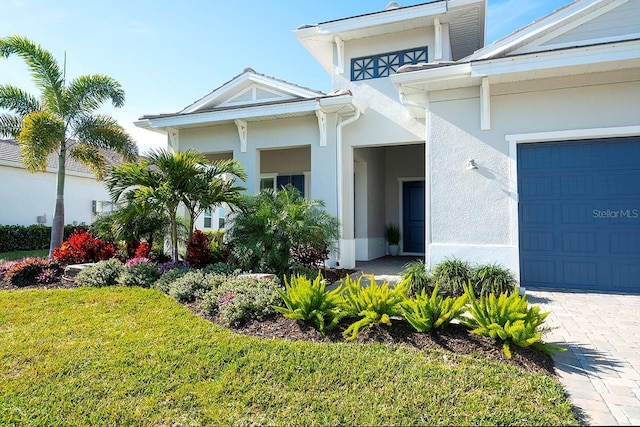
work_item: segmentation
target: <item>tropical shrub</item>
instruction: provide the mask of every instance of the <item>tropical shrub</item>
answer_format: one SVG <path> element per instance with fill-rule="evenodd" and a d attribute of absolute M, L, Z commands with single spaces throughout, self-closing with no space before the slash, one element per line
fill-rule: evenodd
<path fill-rule="evenodd" d="M 361 319 L 351 324 L 343 333 L 348 341 L 355 339 L 361 328 L 382 324 L 391 325 L 391 316 L 401 316 L 401 304 L 407 298 L 408 280 L 404 280 L 390 289 L 388 281 L 378 286 L 373 275 L 368 275 L 371 283 L 364 288 L 361 283 L 364 275 L 353 281 L 349 275 L 341 281 L 345 288 L 343 295 L 344 300 L 343 307 L 348 317 L 361 317 Z"/>
<path fill-rule="evenodd" d="M 343 299 L 341 295 L 342 291 L 342 284 L 332 291 L 326 292 L 326 282 L 320 273 L 313 281 L 303 276 L 292 276 L 289 282 L 285 279 L 285 291 L 277 290 L 284 302 L 285 307 L 277 306 L 272 307 L 289 319 L 311 321 L 323 335 L 326 330 L 332 329 L 340 320 L 344 315 L 341 306 Z"/>
<path fill-rule="evenodd" d="M 158 272 L 161 276 L 172 270 L 177 269 L 185 269 L 189 268 L 188 264 L 186 262 L 182 261 L 170 261 L 170 260 L 162 263 L 158 265 Z"/>
<path fill-rule="evenodd" d="M 62 275 L 63 270 L 57 262 L 51 259 L 37 258 L 25 258 L 9 265 L 4 274 L 3 280 L 14 286 L 21 287 L 32 285 L 39 285 L 51 283 L 58 281 Z"/>
<path fill-rule="evenodd" d="M 496 295 L 506 292 L 512 292 L 517 284 L 516 279 L 512 272 L 496 264 L 490 265 L 480 265 L 473 270 L 472 277 L 474 291 L 482 295 L 486 295 L 492 293 Z"/>
<path fill-rule="evenodd" d="M 409 295 L 418 295 L 423 290 L 430 291 L 432 288 L 430 275 L 423 260 L 415 260 L 406 264 L 400 275 L 402 279 L 408 280 L 408 291 Z"/>
<path fill-rule="evenodd" d="M 424 287 L 421 291 L 414 299 L 407 299 L 402 304 L 402 312 L 405 319 L 419 332 L 425 332 L 444 327 L 449 324 L 452 320 L 459 318 L 466 310 L 465 304 L 467 299 L 466 294 L 455 299 L 450 297 L 444 298 L 438 291 L 438 285 L 437 282 L 429 298 Z"/>
<path fill-rule="evenodd" d="M 117 279 L 117 284 L 120 286 L 138 286 L 148 288 L 158 279 L 159 275 L 157 267 L 154 263 L 142 262 L 131 266 L 125 266 L 124 269 Z"/>
<path fill-rule="evenodd" d="M 151 249 L 151 245 L 147 242 L 141 242 L 138 246 L 135 252 L 135 258 L 149 258 L 149 256 Z"/>
<path fill-rule="evenodd" d="M 300 257 L 300 252 L 312 250 L 316 253 L 334 249 L 339 235 L 339 221 L 323 209 L 324 203 L 320 200 L 306 200 L 295 187 L 290 185 L 279 191 L 265 190 L 254 196 L 247 196 L 244 203 L 246 209 L 233 219 L 232 226 L 228 232 L 228 240 L 230 244 L 231 256 L 246 271 L 273 273 L 281 277 L 290 274 L 290 266 L 307 260 Z"/>
<path fill-rule="evenodd" d="M 464 292 L 463 286 L 467 283 L 472 280 L 472 269 L 468 262 L 452 258 L 454 259 L 447 259 L 436 265 L 432 270 L 431 275 L 433 281 L 439 283 L 440 289 L 451 296 L 461 296 Z"/>
<path fill-rule="evenodd" d="M 236 327 L 251 319 L 261 320 L 276 313 L 272 306 L 280 306 L 283 302 L 277 290 L 281 287 L 276 279 L 267 279 L 242 276 L 232 276 L 217 284 L 212 284 L 212 290 L 205 294 L 199 305 L 200 309 L 206 314 L 218 317 L 220 323 L 227 326 Z"/>
<path fill-rule="evenodd" d="M 22 260 L 10 260 L 4 261 L 6 260 L 1 260 L 0 263 L 0 280 L 4 280 L 4 277 L 7 271 Z"/>
<path fill-rule="evenodd" d="M 202 268 L 212 263 L 212 254 L 210 248 L 210 242 L 207 235 L 199 230 L 195 230 L 187 244 L 187 252 L 185 260 L 192 268 Z"/>
<path fill-rule="evenodd" d="M 62 264 L 68 264 L 94 262 L 108 259 L 114 257 L 116 253 L 116 249 L 113 244 L 104 242 L 100 239 L 96 238 L 88 231 L 82 229 L 78 229 L 71 234 L 68 240 L 64 241 L 61 246 L 54 249 L 53 258 L 58 262 Z"/>
<path fill-rule="evenodd" d="M 212 259 L 212 263 L 222 262 L 226 261 L 228 255 L 228 251 L 224 242 L 224 230 L 213 230 L 211 231 L 203 231 L 204 234 L 206 234 L 209 240 L 209 247 Z"/>
<path fill-rule="evenodd" d="M 92 266 L 87 267 L 81 270 L 75 277 L 75 283 L 79 286 L 97 287 L 114 286 L 118 284 L 118 278 L 125 268 L 122 262 L 116 258 L 112 258 L 112 259 L 101 261 Z"/>
<path fill-rule="evenodd" d="M 206 266 L 203 270 L 203 272 L 208 273 L 213 273 L 221 275 L 239 275 L 240 271 L 237 265 L 232 264 L 223 262 L 219 262 Z"/>
<path fill-rule="evenodd" d="M 510 345 L 514 344 L 521 347 L 531 347 L 550 354 L 566 349 L 541 341 L 542 335 L 551 329 L 542 326 L 550 312 L 540 312 L 539 306 L 529 306 L 525 296 L 520 296 L 517 286 L 512 293 L 503 292 L 498 298 L 493 294 L 484 295 L 477 301 L 471 284 L 467 283 L 464 288 L 469 300 L 469 316 L 462 317 L 462 323 L 471 329 L 472 333 L 501 340 L 503 344 L 503 350 L 507 358 L 511 358 L 511 350 Z"/>

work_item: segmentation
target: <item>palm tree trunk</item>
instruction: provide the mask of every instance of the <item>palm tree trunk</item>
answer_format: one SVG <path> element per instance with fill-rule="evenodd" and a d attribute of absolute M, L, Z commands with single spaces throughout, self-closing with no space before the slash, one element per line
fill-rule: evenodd
<path fill-rule="evenodd" d="M 50 247 L 48 257 L 52 259 L 53 255 L 54 249 L 61 246 L 64 236 L 64 196 L 65 174 L 66 146 L 66 141 L 61 142 L 61 148 L 58 161 L 57 182 L 57 188 L 54 215 L 52 225 L 50 243 Z"/>
<path fill-rule="evenodd" d="M 170 228 L 172 248 L 172 261 L 177 262 L 179 258 L 178 249 L 177 223 L 175 214 L 173 214 L 170 219 Z"/>

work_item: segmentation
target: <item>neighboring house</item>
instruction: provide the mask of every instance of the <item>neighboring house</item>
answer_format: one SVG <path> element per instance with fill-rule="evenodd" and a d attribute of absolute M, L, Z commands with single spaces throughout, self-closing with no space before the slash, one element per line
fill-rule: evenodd
<path fill-rule="evenodd" d="M 32 173 L 26 170 L 22 163 L 19 144 L 14 140 L 0 139 L 0 199 L 2 203 L 0 207 L 0 225 L 29 225 L 38 223 L 51 226 L 55 206 L 57 171 L 56 165 L 57 157 L 50 156 L 46 172 Z M 91 171 L 83 165 L 72 159 L 68 159 L 66 163 L 65 196 L 65 224 L 91 224 L 99 213 L 112 210 L 109 195 L 103 182 L 97 181 Z M 121 164 L 118 154 L 109 153 L 107 157 L 107 165 Z"/>
<path fill-rule="evenodd" d="M 385 255 L 384 225 L 393 222 L 401 225 L 403 254 L 424 254 L 429 267 L 450 256 L 478 263 L 499 263 L 517 273 L 523 286 L 574 288 L 640 292 L 640 0 L 578 0 L 485 47 L 485 0 L 448 0 L 403 7 L 390 3 L 383 11 L 301 27 L 293 33 L 332 77 L 332 93 L 325 94 L 247 70 L 178 113 L 141 117 L 138 126 L 168 134 L 168 145 L 175 150 L 198 149 L 212 159 L 234 157 L 249 171 L 248 192 L 291 182 L 312 198 L 321 198 L 341 222 L 339 265 L 350 269 L 357 260 L 370 260 Z"/>

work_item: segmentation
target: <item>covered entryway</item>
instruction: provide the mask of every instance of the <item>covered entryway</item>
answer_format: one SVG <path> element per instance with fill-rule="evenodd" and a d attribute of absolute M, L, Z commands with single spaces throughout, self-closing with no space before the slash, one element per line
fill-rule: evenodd
<path fill-rule="evenodd" d="M 402 206 L 403 210 L 402 217 L 402 251 L 407 254 L 411 253 L 422 254 L 425 252 L 425 183 L 423 179 L 419 181 L 407 181 L 403 182 L 402 197 Z"/>
<path fill-rule="evenodd" d="M 523 286 L 629 292 L 640 293 L 640 137 L 627 138 L 518 144 L 519 244 L 521 282 Z"/>

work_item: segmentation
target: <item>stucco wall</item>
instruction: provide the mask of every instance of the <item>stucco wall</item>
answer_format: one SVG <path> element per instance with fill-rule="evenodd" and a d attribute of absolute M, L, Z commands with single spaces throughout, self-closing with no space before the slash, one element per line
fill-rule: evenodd
<path fill-rule="evenodd" d="M 510 181 L 509 171 L 511 164 L 508 144 L 504 135 L 636 125 L 640 125 L 640 111 L 637 103 L 640 98 L 640 85 L 637 73 L 631 71 L 572 77 L 491 86 L 491 130 L 480 131 L 480 121 L 478 87 L 433 95 L 431 106 L 432 146 L 432 235 L 433 239 L 432 264 L 452 254 L 477 262 L 499 262 L 514 270 L 518 271 L 517 236 L 511 236 L 512 215 L 510 191 L 515 190 L 515 182 Z M 464 170 L 469 157 L 475 159 L 479 169 L 471 171 Z"/>
<path fill-rule="evenodd" d="M 56 174 L 51 172 L 37 173 L 31 173 L 22 168 L 0 165 L 0 179 L 2 183 L 0 187 L 0 198 L 3 202 L 0 208 L 0 224 L 7 225 L 29 225 L 37 223 L 37 216 L 45 215 L 47 220 L 45 224 L 51 226 L 53 217 L 56 194 Z M 65 224 L 73 224 L 73 222 L 89 224 L 93 222 L 92 200 L 107 201 L 111 200 L 103 182 L 99 182 L 93 178 L 77 176 L 68 172 L 66 176 L 65 191 Z"/>

